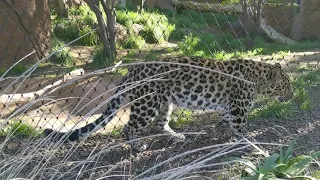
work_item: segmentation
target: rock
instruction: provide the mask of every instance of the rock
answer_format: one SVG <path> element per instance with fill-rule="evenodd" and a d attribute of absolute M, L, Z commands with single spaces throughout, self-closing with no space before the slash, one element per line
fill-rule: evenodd
<path fill-rule="evenodd" d="M 144 26 L 139 24 L 133 24 L 132 27 L 133 32 L 135 35 L 139 35 L 140 31 L 142 30 Z"/>
<path fill-rule="evenodd" d="M 32 55 L 22 61 L 23 64 L 29 64 L 34 63 L 43 58 L 47 53 L 50 49 L 51 35 L 51 26 L 50 11 L 48 1 L 28 0 L 21 0 L 10 3 L 13 1 L 0 1 L 0 35 L 1 39 L 0 48 L 0 60 L 2 68 L 8 68 L 22 58 L 36 49 L 36 52 Z"/>
<path fill-rule="evenodd" d="M 123 25 L 116 23 L 115 28 L 116 38 L 116 42 L 120 42 L 119 43 L 123 42 L 125 38 L 126 38 L 128 33 L 127 34 L 127 30 Z"/>

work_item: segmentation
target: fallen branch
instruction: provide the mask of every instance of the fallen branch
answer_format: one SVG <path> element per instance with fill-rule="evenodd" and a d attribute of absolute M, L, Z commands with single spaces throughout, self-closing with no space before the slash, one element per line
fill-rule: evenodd
<path fill-rule="evenodd" d="M 50 90 L 54 88 L 67 81 L 68 80 L 72 79 L 77 76 L 84 74 L 84 70 L 81 68 L 82 69 L 77 69 L 71 72 L 64 76 L 63 80 L 59 80 L 55 82 L 50 84 L 39 90 L 32 92 L 26 93 L 20 94 L 22 93 L 12 94 L 4 94 L 0 96 L 0 103 L 4 104 L 13 102 L 18 104 L 23 103 L 29 102 L 39 97 Z"/>
<path fill-rule="evenodd" d="M 271 27 L 272 26 L 267 25 L 266 20 L 263 18 L 261 18 L 260 21 L 260 30 L 267 35 L 270 39 L 274 40 L 274 41 L 279 43 L 292 45 L 297 43 L 297 42 L 279 33 Z"/>
<path fill-rule="evenodd" d="M 223 13 L 231 12 L 236 13 L 243 13 L 242 7 L 241 5 L 217 4 L 202 3 L 191 1 L 184 1 L 182 2 L 178 0 L 171 0 L 171 4 L 179 10 L 191 9 L 193 10 L 205 12 L 206 11 L 210 12 Z"/>

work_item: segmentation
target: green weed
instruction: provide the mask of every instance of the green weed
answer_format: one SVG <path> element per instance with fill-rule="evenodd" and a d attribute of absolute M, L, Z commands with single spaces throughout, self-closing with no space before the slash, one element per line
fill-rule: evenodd
<path fill-rule="evenodd" d="M 118 72 L 116 73 L 122 76 L 125 76 L 128 72 L 128 68 L 126 68 L 120 67 L 122 68 L 118 68 L 116 72 Z"/>
<path fill-rule="evenodd" d="M 312 177 L 315 177 L 316 179 L 320 179 L 320 170 L 316 171 L 312 173 Z"/>
<path fill-rule="evenodd" d="M 151 51 L 150 53 L 146 55 L 144 59 L 146 59 L 146 61 L 154 61 L 158 59 L 158 54 L 155 53 Z"/>
<path fill-rule="evenodd" d="M 18 64 L 16 65 L 12 68 L 11 69 L 5 76 L 7 77 L 10 76 L 18 76 L 22 74 L 29 69 L 30 65 L 24 65 Z M 2 68 L 0 68 L 0 76 L 2 76 L 7 70 L 8 69 Z"/>
<path fill-rule="evenodd" d="M 115 127 L 110 133 L 110 135 L 114 137 L 119 137 L 117 138 L 121 137 L 122 129 L 124 128 L 120 127 Z"/>
<path fill-rule="evenodd" d="M 170 127 L 172 127 L 178 129 L 188 124 L 192 120 L 192 116 L 193 112 L 191 110 L 187 109 L 177 109 L 172 113 L 171 118 L 172 119 L 169 123 Z"/>

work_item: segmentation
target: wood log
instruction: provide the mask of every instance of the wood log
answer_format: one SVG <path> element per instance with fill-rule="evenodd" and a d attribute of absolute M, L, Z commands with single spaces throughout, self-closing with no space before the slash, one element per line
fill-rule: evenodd
<path fill-rule="evenodd" d="M 62 80 L 59 80 L 42 88 L 42 89 L 32 92 L 24 93 L 8 94 L 4 94 L 0 96 L 0 103 L 5 104 L 9 103 L 13 103 L 13 102 L 18 104 L 25 103 L 29 102 L 33 100 L 56 87 L 57 87 L 68 80 L 70 80 L 76 77 L 84 74 L 84 70 L 81 68 L 82 69 L 77 69 L 70 72 L 64 76 Z"/>
<path fill-rule="evenodd" d="M 179 10 L 191 9 L 194 10 L 204 12 L 226 13 L 228 12 L 237 13 L 243 13 L 241 5 L 237 5 L 221 4 L 216 4 L 202 3 L 191 1 L 187 1 L 171 0 L 171 4 Z"/>

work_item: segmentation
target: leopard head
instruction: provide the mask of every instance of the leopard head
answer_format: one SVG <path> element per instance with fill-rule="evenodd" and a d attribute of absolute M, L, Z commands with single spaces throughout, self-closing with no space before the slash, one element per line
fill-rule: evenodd
<path fill-rule="evenodd" d="M 262 88 L 263 94 L 264 94 L 277 97 L 279 101 L 287 101 L 293 98 L 293 93 L 292 86 L 290 82 L 290 78 L 288 74 L 284 73 L 279 63 L 275 63 L 277 64 L 272 65 L 268 73 L 267 74 L 267 80 L 263 87 Z"/>

